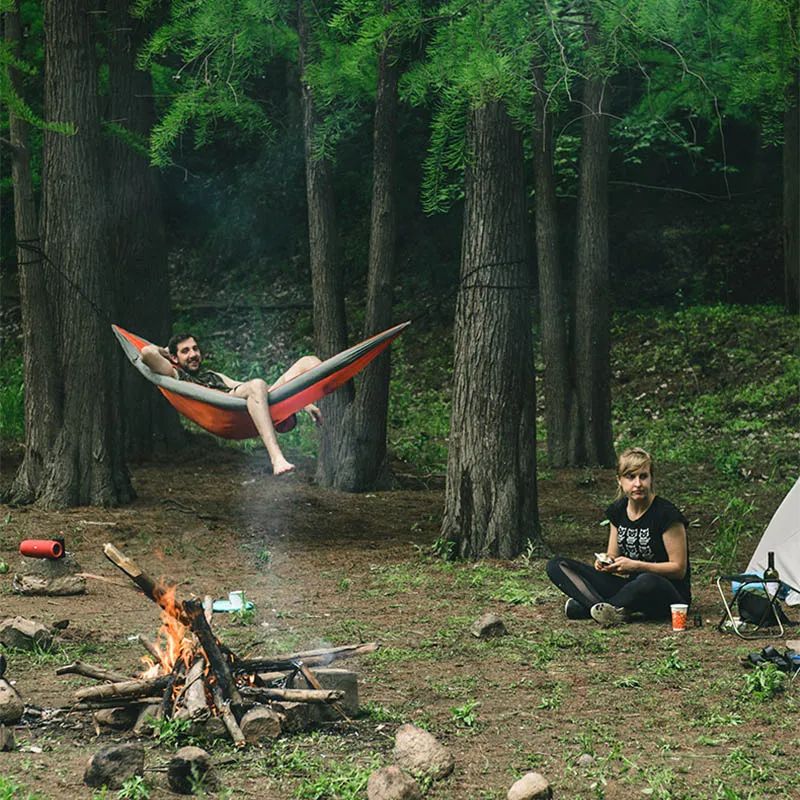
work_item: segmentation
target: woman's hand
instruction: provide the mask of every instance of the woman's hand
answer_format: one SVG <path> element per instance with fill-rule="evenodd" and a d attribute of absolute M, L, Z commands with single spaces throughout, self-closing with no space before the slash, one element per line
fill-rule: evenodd
<path fill-rule="evenodd" d="M 617 556 L 612 564 L 604 570 L 619 575 L 627 575 L 641 570 L 642 566 L 641 562 L 629 558 L 624 556 Z"/>

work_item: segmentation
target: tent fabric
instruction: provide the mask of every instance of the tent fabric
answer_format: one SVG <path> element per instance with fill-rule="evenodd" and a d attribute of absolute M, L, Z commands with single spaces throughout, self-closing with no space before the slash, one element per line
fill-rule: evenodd
<path fill-rule="evenodd" d="M 787 605 L 800 606 L 800 479 L 799 477 L 776 511 L 766 529 L 748 565 L 746 572 L 762 574 L 767 567 L 769 551 L 774 553 L 775 565 L 781 579 L 790 588 L 786 599 Z"/>
<path fill-rule="evenodd" d="M 244 439 L 257 437 L 258 433 L 247 409 L 246 400 L 220 391 L 155 373 L 143 363 L 140 352 L 150 342 L 113 324 L 112 329 L 129 360 L 139 372 L 159 389 L 166 398 L 180 413 L 215 435 L 229 439 Z M 276 428 L 310 403 L 315 402 L 345 384 L 379 354 L 409 326 L 411 322 L 405 322 L 376 335 L 336 355 L 269 392 L 270 414 Z"/>

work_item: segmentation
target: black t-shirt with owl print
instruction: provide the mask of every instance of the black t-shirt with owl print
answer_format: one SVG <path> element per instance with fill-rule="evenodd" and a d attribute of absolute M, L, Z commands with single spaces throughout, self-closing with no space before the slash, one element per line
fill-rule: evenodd
<path fill-rule="evenodd" d="M 663 540 L 663 533 L 675 523 L 681 523 L 688 528 L 688 522 L 678 507 L 657 495 L 648 510 L 637 520 L 631 521 L 627 514 L 628 497 L 622 497 L 610 505 L 607 510 L 607 516 L 611 523 L 617 527 L 617 540 L 620 554 L 634 560 L 660 564 L 669 560 Z M 680 580 L 670 580 L 688 603 L 691 598 L 691 572 L 687 554 L 687 567 L 685 577 Z"/>

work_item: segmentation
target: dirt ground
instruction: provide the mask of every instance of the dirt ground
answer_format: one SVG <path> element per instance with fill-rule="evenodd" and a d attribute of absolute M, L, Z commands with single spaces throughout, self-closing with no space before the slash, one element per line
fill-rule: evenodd
<path fill-rule="evenodd" d="M 361 705 L 370 710 L 350 728 L 337 726 L 301 746 L 309 756 L 390 764 L 394 733 L 402 722 L 416 722 L 430 728 L 456 757 L 455 774 L 427 788 L 426 798 L 470 800 L 504 797 L 516 778 L 532 770 L 543 772 L 560 798 L 629 798 L 641 795 L 666 798 L 798 797 L 797 682 L 778 702 L 758 705 L 743 697 L 740 655 L 757 648 L 713 630 L 722 606 L 708 579 L 696 586 L 695 612 L 705 623 L 680 635 L 655 622 L 603 632 L 592 621 L 565 622 L 562 599 L 547 586 L 541 560 L 526 567 L 539 594 L 535 603 L 510 603 L 492 590 L 520 572 L 521 564 L 447 565 L 429 554 L 438 533 L 443 497 L 442 486 L 409 486 L 390 492 L 348 496 L 313 485 L 313 462 L 300 462 L 297 474 L 277 480 L 266 472 L 266 458 L 200 441 L 184 454 L 131 468 L 138 500 L 121 509 L 76 508 L 60 512 L 4 507 L 0 521 L 0 555 L 13 569 L 0 577 L 0 619 L 18 615 L 48 623 L 70 620 L 61 637 L 62 657 L 8 655 L 7 674 L 28 704 L 41 708 L 71 704 L 74 690 L 92 681 L 54 674 L 66 656 L 136 673 L 142 651 L 132 636 L 157 633 L 158 612 L 103 555 L 102 544 L 111 541 L 154 576 L 179 584 L 178 595 L 223 597 L 240 588 L 256 606 L 254 623 L 236 626 L 227 614 L 215 614 L 214 627 L 221 639 L 240 655 L 259 655 L 376 640 L 383 646 L 375 655 L 344 663 L 358 670 Z M 81 782 L 87 757 L 101 746 L 131 734 L 95 730 L 89 712 L 76 712 L 62 725 L 16 727 L 17 752 L 0 753 L 0 774 L 12 777 L 43 798 L 90 798 L 94 793 Z M 566 470 L 540 481 L 540 514 L 560 551 L 586 558 L 603 543 L 602 512 L 614 485 L 609 473 Z M 10 588 L 21 539 L 62 536 L 85 572 L 112 580 L 88 579 L 88 594 L 72 597 L 21 597 Z M 337 792 L 299 794 L 300 774 L 270 772 L 270 754 L 257 748 L 240 755 L 225 746 L 214 750 L 222 776 L 223 796 L 239 798 L 338 797 Z M 470 622 L 489 610 L 502 616 L 511 635 L 495 642 L 480 642 L 469 634 Z M 164 786 L 163 768 L 170 751 L 145 741 L 152 798 L 173 797 Z M 6 457 L 1 480 L 7 484 L 15 464 Z M 586 752 L 595 760 L 584 767 L 576 762 Z M 719 781 L 737 794 L 720 795 Z"/>

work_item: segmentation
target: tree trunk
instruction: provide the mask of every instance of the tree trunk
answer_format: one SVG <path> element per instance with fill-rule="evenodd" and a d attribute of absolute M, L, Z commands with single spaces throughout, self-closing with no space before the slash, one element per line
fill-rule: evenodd
<path fill-rule="evenodd" d="M 44 110 L 49 121 L 74 124 L 76 133 L 70 136 L 45 131 L 43 138 L 42 197 L 42 224 L 49 304 L 31 309 L 31 326 L 54 326 L 49 340 L 38 339 L 31 363 L 34 373 L 26 374 L 26 404 L 30 393 L 36 407 L 30 418 L 26 457 L 15 485 L 25 489 L 12 498 L 18 502 L 35 500 L 45 508 L 78 505 L 112 506 L 132 499 L 133 493 L 123 459 L 120 422 L 113 385 L 116 373 L 112 357 L 113 337 L 108 334 L 116 273 L 110 261 L 102 136 L 99 121 L 97 78 L 91 8 L 85 0 L 46 0 L 44 7 L 45 53 Z M 46 385 L 57 390 L 41 398 L 27 389 L 41 377 L 36 371 L 44 371 Z"/>
<path fill-rule="evenodd" d="M 468 166 L 466 171 L 461 270 L 455 321 L 454 381 L 445 505 L 442 536 L 455 546 L 452 555 L 472 559 L 487 557 L 513 558 L 520 553 L 527 538 L 541 545 L 536 492 L 535 390 L 531 326 L 522 141 L 501 103 L 493 102 L 470 113 L 467 126 Z"/>
<path fill-rule="evenodd" d="M 325 359 L 346 348 L 347 339 L 344 300 L 344 278 L 337 240 L 333 189 L 330 163 L 323 157 L 318 157 L 313 153 L 317 121 L 317 113 L 311 89 L 304 76 L 309 59 L 311 24 L 311 11 L 305 7 L 308 0 L 298 0 L 299 59 L 305 152 L 309 239 L 309 256 L 312 278 L 315 348 L 320 358 Z M 323 414 L 323 423 L 319 430 L 319 445 L 317 471 L 317 480 L 325 486 L 332 485 L 335 473 L 338 440 L 347 408 L 353 397 L 352 381 L 326 398 L 319 404 Z"/>
<path fill-rule="evenodd" d="M 574 352 L 577 417 L 572 440 L 572 463 L 611 466 L 615 464 L 611 419 L 610 368 L 610 285 L 608 250 L 608 116 L 603 107 L 607 86 L 601 78 L 589 78 L 584 83 L 583 106 L 585 110 L 582 133 L 577 212 L 577 226 Z"/>
<path fill-rule="evenodd" d="M 31 167 L 30 126 L 10 109 L 9 114 L 9 132 L 12 154 L 12 174 L 16 249 L 20 279 L 22 339 L 25 385 L 26 456 L 10 490 L 10 496 L 23 503 L 32 502 L 44 468 L 42 454 L 55 434 L 55 418 L 48 411 L 56 406 L 57 388 L 53 373 L 45 368 L 47 348 L 54 339 L 53 317 L 47 290 L 48 278 L 42 257 L 38 229 L 38 220 Z M 19 7 L 5 14 L 5 39 L 14 55 L 20 58 L 22 35 Z M 18 69 L 8 65 L 9 82 L 18 96 L 23 97 L 23 81 Z"/>
<path fill-rule="evenodd" d="M 150 74 L 136 69 L 136 54 L 147 33 L 144 22 L 129 17 L 130 0 L 109 0 L 107 5 L 110 29 L 109 66 L 110 91 L 108 117 L 115 131 L 109 139 L 109 206 L 112 217 L 111 261 L 120 274 L 117 322 L 154 342 L 165 343 L 170 335 L 170 294 L 159 175 L 143 150 L 154 120 L 153 91 Z M 119 351 L 116 359 L 119 365 L 126 454 L 132 458 L 145 458 L 152 454 L 154 446 L 170 449 L 179 447 L 185 438 L 177 414 L 163 396 L 138 374 Z"/>
<path fill-rule="evenodd" d="M 392 323 L 392 287 L 394 275 L 396 230 L 395 187 L 395 166 L 398 70 L 395 51 L 387 45 L 379 55 L 373 138 L 373 172 L 368 280 L 364 334 L 365 339 L 390 327 Z M 329 485 L 341 490 L 355 492 L 389 487 L 389 475 L 386 446 L 390 369 L 390 358 L 387 350 L 368 366 L 357 381 L 355 398 L 348 408 L 341 431 L 335 463 L 328 466 L 334 471 Z"/>
<path fill-rule="evenodd" d="M 784 242 L 785 306 L 790 313 L 796 314 L 800 312 L 800 99 L 798 95 L 800 80 L 796 79 L 793 85 L 793 96 L 790 101 L 791 105 L 784 113 L 783 176 L 783 238 Z"/>
<path fill-rule="evenodd" d="M 552 134 L 553 119 L 547 109 L 543 71 L 536 69 L 534 73 L 537 88 L 534 95 L 534 112 L 535 220 L 542 350 L 544 365 L 545 414 L 548 461 L 552 467 L 565 467 L 569 460 L 569 418 L 572 389 L 567 330 L 567 319 L 561 259 L 559 249 Z"/>

